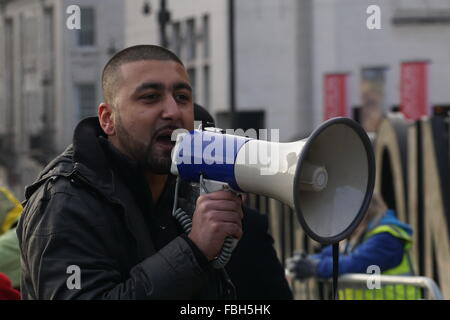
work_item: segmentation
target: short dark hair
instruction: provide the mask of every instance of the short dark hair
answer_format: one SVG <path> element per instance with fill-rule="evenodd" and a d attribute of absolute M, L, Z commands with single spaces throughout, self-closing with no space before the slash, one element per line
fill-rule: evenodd
<path fill-rule="evenodd" d="M 106 103 L 113 104 L 115 87 L 120 76 L 119 70 L 120 66 L 126 63 L 143 60 L 174 61 L 184 66 L 182 62 L 174 53 L 167 49 L 156 45 L 136 45 L 124 49 L 118 52 L 112 57 L 110 59 L 105 66 L 102 73 L 102 86 L 103 98 Z"/>

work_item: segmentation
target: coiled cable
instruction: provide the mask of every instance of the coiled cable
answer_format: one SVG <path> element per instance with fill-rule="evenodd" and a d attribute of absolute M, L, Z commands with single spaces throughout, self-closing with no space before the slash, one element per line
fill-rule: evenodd
<path fill-rule="evenodd" d="M 238 240 L 228 235 L 225 240 L 222 248 L 219 254 L 211 263 L 215 269 L 219 269 L 224 268 L 230 259 L 233 252 L 238 242 Z M 192 220 L 190 216 L 182 209 L 178 208 L 178 195 L 179 183 L 180 177 L 177 177 L 175 188 L 175 192 L 173 208 L 172 214 L 174 218 L 178 221 L 186 234 L 190 233 L 192 229 Z M 200 185 L 202 189 L 208 192 L 203 180 L 203 176 L 201 174 L 200 179 Z"/>

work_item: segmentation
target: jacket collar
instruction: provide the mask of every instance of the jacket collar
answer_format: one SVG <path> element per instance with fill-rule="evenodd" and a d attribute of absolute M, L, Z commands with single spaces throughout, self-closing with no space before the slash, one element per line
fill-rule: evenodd
<path fill-rule="evenodd" d="M 105 154 L 99 142 L 99 136 L 105 135 L 101 128 L 97 117 L 91 117 L 83 120 L 78 124 L 75 130 L 72 144 L 67 147 L 64 151 L 47 165 L 41 172 L 35 182 L 26 188 L 25 193 L 26 200 L 44 183 L 51 177 L 60 176 L 70 177 L 76 175 L 84 181 L 106 196 L 110 198 L 114 191 L 114 175 L 108 164 Z"/>
<path fill-rule="evenodd" d="M 75 129 L 73 140 L 73 162 L 76 170 L 80 172 L 82 176 L 97 187 L 109 193 L 112 191 L 108 186 L 113 186 L 113 175 L 104 151 L 99 141 L 100 136 L 106 137 L 100 125 L 98 117 L 89 117 L 80 122 Z"/>

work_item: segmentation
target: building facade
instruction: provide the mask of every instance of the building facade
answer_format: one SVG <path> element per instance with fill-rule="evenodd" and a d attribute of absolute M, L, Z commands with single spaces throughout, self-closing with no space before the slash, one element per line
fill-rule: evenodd
<path fill-rule="evenodd" d="M 1 144 L 0 183 L 13 189 L 18 198 L 23 198 L 23 188 L 33 181 L 46 163 L 70 144 L 75 125 L 84 117 L 96 114 L 96 108 L 101 100 L 100 74 L 104 64 L 113 53 L 123 47 L 123 2 L 119 0 L 106 1 L 84 0 L 75 1 L 43 0 L 39 1 L 25 0 L 1 0 L 0 5 L 0 29 L 5 31 L 0 33 L 0 58 L 4 67 L 0 71 L 0 138 Z M 78 19 L 80 28 L 74 28 L 69 22 Z"/>
<path fill-rule="evenodd" d="M 227 0 L 199 1 L 167 0 L 167 4 L 171 15 L 168 31 L 170 47 L 186 61 L 196 87 L 197 102 L 207 105 L 216 118 L 220 118 L 220 113 L 231 109 L 230 92 L 230 46 L 229 3 L 234 2 L 235 106 L 236 111 L 263 111 L 265 127 L 280 129 L 280 138 L 284 141 L 306 136 L 324 120 L 325 74 L 347 74 L 347 116 L 353 117 L 353 108 L 375 103 L 386 112 L 393 106 L 400 104 L 401 63 L 411 61 L 427 61 L 427 81 L 430 106 L 450 103 L 449 92 L 444 84 L 450 79 L 449 35 L 450 31 L 449 2 L 445 0 L 362 0 L 286 0 L 282 1 L 262 0 L 233 1 Z M 127 2 L 126 44 L 159 43 L 159 36 L 157 15 L 161 1 L 157 0 Z M 205 25 L 202 19 L 206 16 L 210 28 L 208 42 L 210 55 L 206 69 L 202 73 L 203 62 L 200 54 L 193 61 L 189 55 L 194 48 L 201 53 Z M 371 29 L 366 26 L 371 13 L 368 8 L 375 5 L 380 9 L 381 29 Z M 141 13 L 144 3 L 149 3 L 153 13 L 146 17 Z"/>
<path fill-rule="evenodd" d="M 285 0 L 280 2 L 268 0 L 249 0 L 247 1 L 234 1 L 234 30 L 235 110 L 251 120 L 252 116 L 262 116 L 262 121 L 257 121 L 265 127 L 280 129 L 280 139 L 287 141 L 311 131 L 311 100 L 309 51 L 299 51 L 301 43 L 309 41 L 309 23 L 302 19 L 310 8 L 310 1 Z M 179 55 L 185 64 L 194 86 L 196 102 L 207 107 L 219 122 L 232 107 L 230 92 L 230 0 L 167 0 L 167 6 L 171 16 L 167 31 L 169 48 Z M 161 0 L 140 0 L 127 2 L 126 11 L 126 45 L 144 44 L 160 44 L 158 18 Z M 151 9 L 149 15 L 143 14 L 143 8 L 147 3 Z M 299 81 L 305 84 L 299 87 Z"/>
<path fill-rule="evenodd" d="M 228 83 L 228 62 L 227 39 L 227 1 L 221 0 L 198 0 L 172 1 L 168 0 L 166 5 L 170 13 L 170 20 L 167 30 L 168 45 L 182 60 L 185 65 L 193 84 L 195 100 L 213 112 L 229 110 Z M 160 44 L 158 16 L 160 8 L 160 0 L 139 0 L 137 1 L 127 1 L 126 6 L 126 21 L 125 40 L 126 46 L 141 44 Z M 144 13 L 145 4 L 150 8 L 149 12 Z"/>
<path fill-rule="evenodd" d="M 312 12 L 312 51 L 314 123 L 318 123 L 323 120 L 324 75 L 330 73 L 344 73 L 348 75 L 348 101 L 349 107 L 365 105 L 366 84 L 373 78 L 378 78 L 375 92 L 385 112 L 392 107 L 401 103 L 401 64 L 410 61 L 427 61 L 427 80 L 428 102 L 430 106 L 450 103 L 450 92 L 447 84 L 450 80 L 450 13 L 450 2 L 445 0 L 344 0 L 340 1 L 328 0 L 315 0 Z M 371 15 L 367 10 L 372 5 L 377 5 L 380 10 L 380 29 L 368 29 L 367 22 Z"/>

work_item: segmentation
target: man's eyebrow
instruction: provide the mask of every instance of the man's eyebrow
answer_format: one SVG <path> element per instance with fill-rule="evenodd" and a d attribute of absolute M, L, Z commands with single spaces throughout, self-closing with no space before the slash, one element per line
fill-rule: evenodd
<path fill-rule="evenodd" d="M 179 82 L 175 84 L 174 83 L 173 90 L 185 89 L 191 92 L 192 92 L 192 88 L 188 83 L 184 82 Z"/>
<path fill-rule="evenodd" d="M 134 94 L 138 94 L 141 92 L 149 89 L 162 90 L 164 87 L 162 83 L 154 82 L 145 82 L 140 85 L 135 89 Z"/>
<path fill-rule="evenodd" d="M 164 90 L 164 86 L 162 83 L 156 82 L 145 82 L 140 85 L 135 89 L 134 94 L 136 95 L 143 91 L 150 89 L 160 90 Z M 186 82 L 179 82 L 173 85 L 173 90 L 185 89 L 191 92 L 193 91 L 191 86 Z"/>

